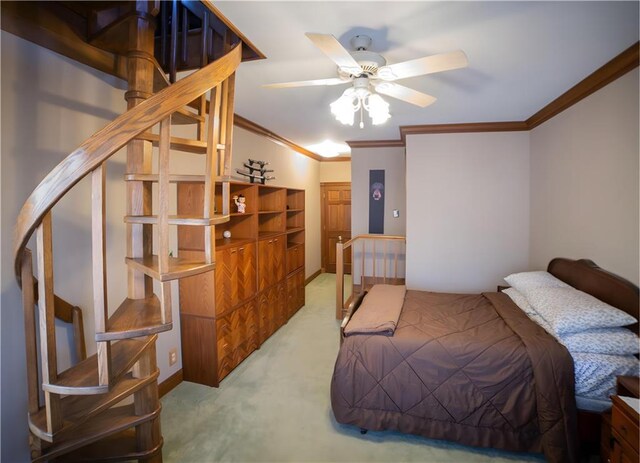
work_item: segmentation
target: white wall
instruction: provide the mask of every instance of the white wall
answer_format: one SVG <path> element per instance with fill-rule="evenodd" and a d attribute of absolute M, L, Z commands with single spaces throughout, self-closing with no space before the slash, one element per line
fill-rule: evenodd
<path fill-rule="evenodd" d="M 356 148 L 352 149 L 351 175 L 352 189 L 352 236 L 359 234 L 368 233 L 369 219 L 369 170 L 385 169 L 384 235 L 405 235 L 405 148 L 390 147 L 392 148 Z M 400 218 L 393 218 L 393 209 L 399 210 Z"/>
<path fill-rule="evenodd" d="M 589 258 L 604 268 L 639 284 L 639 163 L 638 68 L 632 71 L 538 127 L 531 132 L 531 240 L 530 255 L 532 268 L 543 269 L 552 257 Z"/>
<path fill-rule="evenodd" d="M 407 137 L 407 287 L 414 289 L 467 293 L 491 290 L 508 274 L 528 268 L 529 220 L 529 149 L 527 132 L 506 132 L 500 133 L 440 134 L 412 135 Z"/>
<path fill-rule="evenodd" d="M 320 183 L 331 182 L 351 182 L 351 161 L 340 161 L 338 162 L 320 162 Z"/>

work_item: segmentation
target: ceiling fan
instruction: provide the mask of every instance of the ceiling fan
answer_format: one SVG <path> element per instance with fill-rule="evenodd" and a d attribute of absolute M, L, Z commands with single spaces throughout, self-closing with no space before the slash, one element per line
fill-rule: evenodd
<path fill-rule="evenodd" d="M 364 126 L 362 118 L 363 109 L 368 111 L 374 125 L 383 123 L 389 118 L 388 103 L 377 94 L 386 95 L 421 107 L 425 107 L 435 102 L 436 98 L 432 96 L 395 83 L 396 80 L 466 67 L 468 63 L 465 53 L 460 50 L 449 53 L 439 54 L 388 65 L 385 58 L 379 54 L 368 50 L 372 42 L 371 38 L 365 35 L 357 35 L 351 39 L 351 44 L 356 51 L 348 52 L 332 34 L 305 33 L 307 37 L 328 57 L 338 66 L 338 77 L 324 79 L 268 84 L 263 87 L 276 88 L 285 88 L 311 86 L 331 86 L 352 83 L 351 87 L 345 91 L 339 99 L 331 103 L 331 111 L 342 124 L 353 125 L 355 112 L 360 111 L 360 129 Z"/>

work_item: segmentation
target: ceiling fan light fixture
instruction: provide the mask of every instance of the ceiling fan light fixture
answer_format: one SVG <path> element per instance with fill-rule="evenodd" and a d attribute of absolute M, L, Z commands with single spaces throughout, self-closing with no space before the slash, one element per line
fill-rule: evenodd
<path fill-rule="evenodd" d="M 354 105 L 354 97 L 346 94 L 346 92 L 336 100 L 330 104 L 331 113 L 333 114 L 338 121 L 345 125 L 353 125 L 354 121 L 354 115 L 357 110 Z"/>
<path fill-rule="evenodd" d="M 376 94 L 371 94 L 368 98 L 367 105 L 365 106 L 371 118 L 373 125 L 380 125 L 385 123 L 390 117 L 389 109 L 389 105 L 380 95 Z"/>

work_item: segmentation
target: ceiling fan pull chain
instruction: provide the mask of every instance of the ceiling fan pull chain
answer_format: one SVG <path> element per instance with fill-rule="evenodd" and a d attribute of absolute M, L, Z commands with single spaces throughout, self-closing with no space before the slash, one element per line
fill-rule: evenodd
<path fill-rule="evenodd" d="M 360 129 L 362 129 L 364 128 L 363 117 L 363 106 L 365 105 L 361 105 L 360 108 L 360 121 L 359 125 Z"/>

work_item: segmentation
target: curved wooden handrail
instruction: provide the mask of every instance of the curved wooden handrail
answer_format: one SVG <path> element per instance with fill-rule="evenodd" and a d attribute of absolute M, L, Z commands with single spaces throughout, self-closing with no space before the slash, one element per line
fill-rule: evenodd
<path fill-rule="evenodd" d="M 22 253 L 33 232 L 53 206 L 78 182 L 134 138 L 228 78 L 237 68 L 241 61 L 241 43 L 239 43 L 224 56 L 154 95 L 123 114 L 92 136 L 54 168 L 35 189 L 24 204 L 16 222 L 14 238 L 14 251 L 15 269 L 18 282 L 21 286 L 20 277 Z"/>

